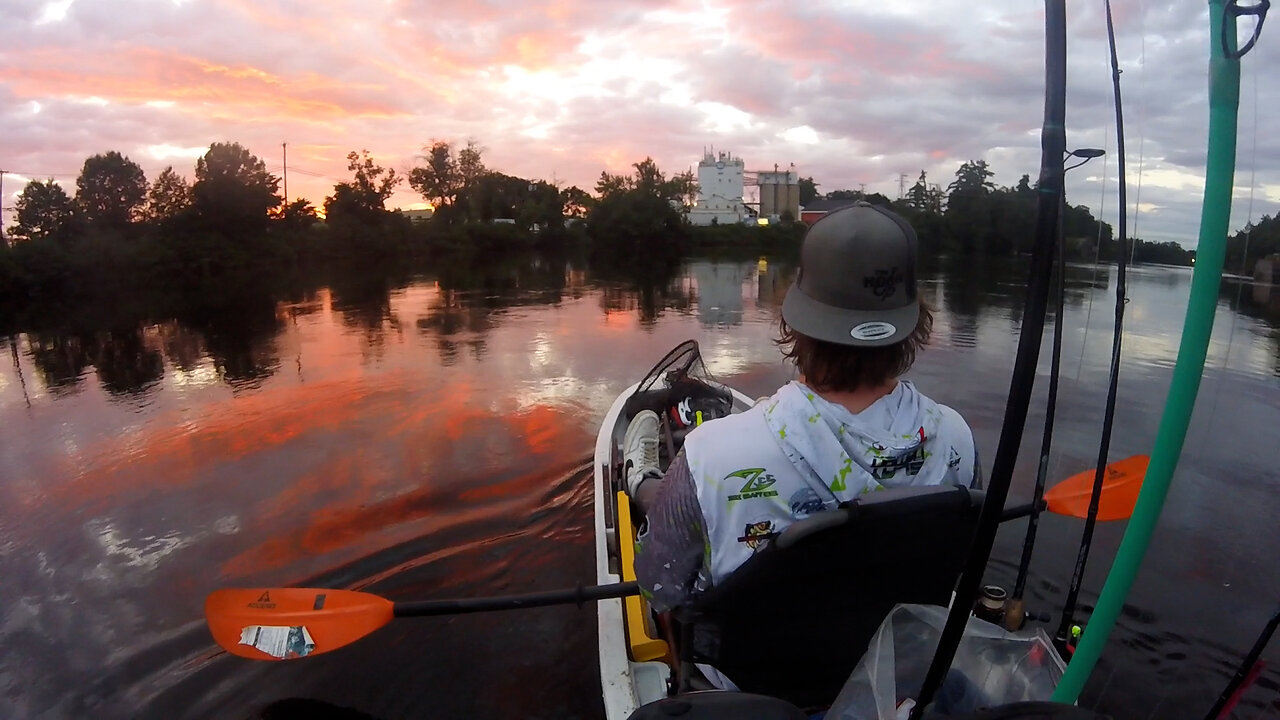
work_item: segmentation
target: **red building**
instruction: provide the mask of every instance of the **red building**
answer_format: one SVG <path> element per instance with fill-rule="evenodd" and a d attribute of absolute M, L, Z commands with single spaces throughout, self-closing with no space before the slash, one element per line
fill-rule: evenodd
<path fill-rule="evenodd" d="M 811 225 L 828 213 L 853 204 L 856 200 L 846 199 L 833 199 L 820 197 L 811 200 L 809 204 L 801 208 L 800 220 L 806 224 Z"/>

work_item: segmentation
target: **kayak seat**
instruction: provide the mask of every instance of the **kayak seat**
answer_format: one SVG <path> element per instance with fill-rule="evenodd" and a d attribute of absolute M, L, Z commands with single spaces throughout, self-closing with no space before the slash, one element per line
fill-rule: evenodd
<path fill-rule="evenodd" d="M 676 610 L 681 660 L 712 665 L 745 692 L 778 697 L 804 709 L 826 707 L 833 701 L 863 655 L 872 635 L 897 603 L 948 605 L 969 550 L 984 497 L 981 491 L 952 485 L 890 489 L 863 495 L 836 510 L 817 514 L 790 526 L 721 583 L 702 594 L 690 605 Z"/>

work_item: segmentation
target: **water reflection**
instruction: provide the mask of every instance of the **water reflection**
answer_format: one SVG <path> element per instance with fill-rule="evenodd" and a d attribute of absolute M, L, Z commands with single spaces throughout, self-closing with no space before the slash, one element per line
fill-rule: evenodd
<path fill-rule="evenodd" d="M 85 370 L 91 363 L 89 350 L 86 345 L 85 339 L 78 336 L 67 336 L 40 334 L 31 334 L 26 337 L 27 351 L 45 388 L 56 394 L 64 394 L 74 392 L 81 381 Z"/>
<path fill-rule="evenodd" d="M 745 264 L 726 264 L 702 260 L 690 262 L 688 266 L 688 276 L 691 280 L 692 293 L 696 294 L 697 316 L 700 322 L 706 325 L 736 325 L 742 322 L 744 302 L 744 284 L 756 273 L 755 268 Z"/>
<path fill-rule="evenodd" d="M 279 368 L 273 339 L 281 327 L 272 303 L 249 308 L 237 307 L 203 320 L 170 319 L 159 323 L 85 333 L 33 332 L 13 341 L 12 348 L 22 345 L 36 372 L 42 389 L 57 397 L 79 392 L 90 367 L 104 391 L 113 396 L 144 395 L 155 388 L 165 376 L 166 367 L 186 381 L 210 362 L 217 377 L 239 390 L 256 387 Z"/>
<path fill-rule="evenodd" d="M 163 377 L 165 362 L 160 326 L 101 331 L 93 334 L 62 335 L 50 333 L 34 333 L 27 335 L 27 351 L 44 386 L 57 396 L 77 392 L 88 368 L 93 367 L 102 386 L 109 394 L 118 396 L 144 393 Z"/>
<path fill-rule="evenodd" d="M 748 256 L 637 263 L 635 274 L 591 258 L 532 256 L 479 259 L 434 269 L 359 272 L 278 293 L 240 292 L 93 327 L 33 331 L 6 339 L 11 360 L 0 369 L 0 466 L 0 658 L 0 685 L 22 693 L 0 694 L 0 716 L 239 717 L 283 698 L 312 698 L 377 717 L 530 715 L 599 716 L 590 615 L 569 607 L 532 614 L 396 625 L 349 652 L 270 668 L 212 656 L 199 616 L 202 595 L 222 585 L 300 583 L 369 587 L 401 599 L 569 587 L 589 575 L 591 483 L 585 467 L 596 425 L 615 395 L 679 340 L 696 337 L 713 372 L 756 396 L 791 378 L 771 341 L 782 300 L 795 275 L 794 261 Z M 1280 593 L 1280 580 L 1266 571 L 1279 548 L 1266 522 L 1277 512 L 1278 451 L 1259 439 L 1280 420 L 1280 341 L 1275 302 L 1248 284 L 1224 283 L 1203 394 L 1161 533 L 1099 681 L 1085 699 L 1127 717 L 1130 709 L 1205 707 L 1256 630 L 1253 613 Z M 986 263 L 944 258 L 921 272 L 921 294 L 938 310 L 935 340 L 911 377 L 969 418 L 984 454 L 994 453 L 1021 316 L 1026 258 Z M 1063 477 L 1093 463 L 1110 348 L 1115 268 L 1071 267 L 1067 269 L 1063 390 L 1052 472 Z M 1149 450 L 1167 388 L 1190 277 L 1183 270 L 1140 268 L 1132 272 L 1115 456 Z M 1037 607 L 1051 608 L 1064 592 L 1079 526 L 1048 519 L 1030 585 Z M 1020 539 L 1001 533 L 993 575 L 1010 574 Z M 1113 553 L 1123 526 L 1100 527 L 1094 557 Z M 1012 494 L 1025 497 L 1034 478 L 1034 463 L 1021 463 Z M 457 688 L 494 688 L 493 677 L 507 678 L 507 693 L 457 693 Z M 1105 561 L 1090 568 L 1084 600 L 1099 588 Z"/>

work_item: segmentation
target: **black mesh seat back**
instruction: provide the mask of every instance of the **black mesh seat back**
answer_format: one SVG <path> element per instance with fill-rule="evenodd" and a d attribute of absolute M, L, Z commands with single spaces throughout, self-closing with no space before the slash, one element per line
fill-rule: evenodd
<path fill-rule="evenodd" d="M 871 637 L 896 603 L 948 604 L 971 543 L 984 495 L 979 491 L 950 486 L 894 489 L 866 495 L 838 512 L 848 513 L 846 522 L 819 530 L 786 546 L 777 539 L 685 611 L 681 653 L 686 659 L 713 664 L 744 691 L 780 697 L 801 707 L 825 706 L 833 700 L 863 654 Z"/>

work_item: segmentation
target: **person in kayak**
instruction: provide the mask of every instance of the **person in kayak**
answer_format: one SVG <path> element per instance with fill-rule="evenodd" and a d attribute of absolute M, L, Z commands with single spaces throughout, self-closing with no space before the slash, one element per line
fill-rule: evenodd
<path fill-rule="evenodd" d="M 659 416 L 643 410 L 630 421 L 624 440 L 624 464 L 629 494 L 646 512 L 646 524 L 639 538 L 634 571 L 654 611 L 663 612 L 688 603 L 695 594 L 723 580 L 792 522 L 872 491 L 894 487 L 950 484 L 981 487 L 980 470 L 971 429 L 957 412 L 928 398 L 901 377 L 930 338 L 932 311 L 919 299 L 916 286 L 917 235 L 908 223 L 888 209 L 862 202 L 822 217 L 804 235 L 798 276 L 783 302 L 777 343 L 800 375 L 746 412 L 714 420 L 691 431 L 664 476 L 658 468 Z"/>

